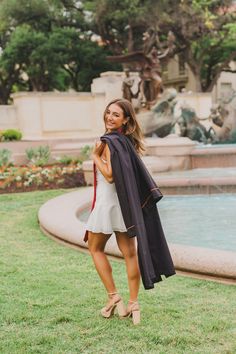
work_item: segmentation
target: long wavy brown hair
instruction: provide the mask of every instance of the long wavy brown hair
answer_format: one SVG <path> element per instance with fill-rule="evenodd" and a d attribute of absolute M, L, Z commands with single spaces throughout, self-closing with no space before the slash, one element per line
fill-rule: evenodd
<path fill-rule="evenodd" d="M 106 113 L 110 106 L 110 105 L 115 104 L 119 106 L 122 110 L 125 118 L 129 118 L 126 124 L 122 126 L 122 133 L 130 138 L 130 139 L 134 146 L 136 151 L 140 154 L 142 154 L 145 150 L 145 148 L 143 140 L 143 135 L 139 124 L 136 117 L 134 109 L 132 105 L 128 100 L 124 99 L 114 99 L 107 105 L 104 112 L 104 117 L 103 115 L 105 126 L 106 124 Z M 107 133 L 107 130 L 104 132 Z"/>

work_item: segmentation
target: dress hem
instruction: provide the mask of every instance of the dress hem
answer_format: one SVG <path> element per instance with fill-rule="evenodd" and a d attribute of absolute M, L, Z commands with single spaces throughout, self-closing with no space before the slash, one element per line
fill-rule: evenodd
<path fill-rule="evenodd" d="M 87 229 L 87 231 L 90 231 L 94 233 L 100 233 L 107 234 L 111 234 L 117 231 L 118 232 L 127 232 L 127 230 L 121 230 L 115 229 L 117 230 L 108 231 L 104 232 L 103 230 L 99 231 L 95 230 L 91 230 Z"/>

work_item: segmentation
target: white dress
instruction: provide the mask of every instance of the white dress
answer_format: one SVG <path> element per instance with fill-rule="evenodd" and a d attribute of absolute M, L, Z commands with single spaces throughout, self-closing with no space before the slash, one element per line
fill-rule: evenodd
<path fill-rule="evenodd" d="M 109 183 L 105 178 L 98 168 L 96 168 L 96 178 L 97 182 L 96 189 L 96 199 L 94 207 L 90 214 L 86 224 L 86 229 L 95 233 L 111 234 L 115 231 L 119 231 L 123 232 L 127 231 L 123 218 L 117 194 L 114 181 L 113 183 Z M 106 161 L 102 159 L 104 162 Z"/>

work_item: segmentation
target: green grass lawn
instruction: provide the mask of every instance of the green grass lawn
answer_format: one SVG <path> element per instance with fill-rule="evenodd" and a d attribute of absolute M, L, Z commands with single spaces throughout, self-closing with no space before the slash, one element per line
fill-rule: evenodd
<path fill-rule="evenodd" d="M 67 192 L 69 190 L 53 190 L 25 193 L 0 195 L 0 317 L 0 354 L 26 353 L 39 354 L 80 353 L 134 353 L 187 354 L 197 353 L 216 354 L 226 353 L 231 354 L 236 353 L 236 287 L 202 280 L 198 280 L 175 275 L 156 284 L 155 289 L 146 291 L 141 285 L 140 297 L 141 313 L 142 318 L 139 326 L 134 327 L 130 319 L 121 320 L 116 316 L 111 319 L 103 319 L 99 314 L 100 308 L 106 303 L 106 294 L 95 270 L 90 256 L 59 244 L 42 234 L 38 226 L 37 213 L 40 206 L 49 199 Z M 112 261 L 114 275 L 118 288 L 126 301 L 128 297 L 125 267 L 123 262 Z"/>

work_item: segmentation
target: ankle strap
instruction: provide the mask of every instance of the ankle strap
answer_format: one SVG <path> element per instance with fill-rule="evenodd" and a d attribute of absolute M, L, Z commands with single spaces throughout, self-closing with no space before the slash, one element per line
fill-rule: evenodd
<path fill-rule="evenodd" d="M 118 292 L 114 292 L 112 293 L 108 293 L 108 295 L 113 295 L 118 294 Z"/>

